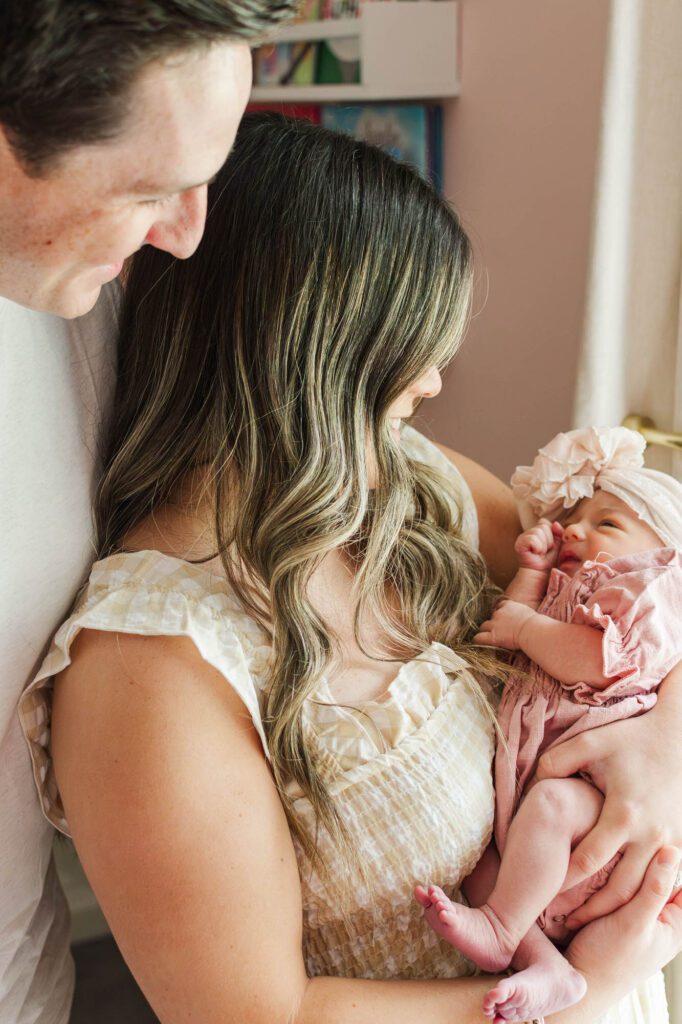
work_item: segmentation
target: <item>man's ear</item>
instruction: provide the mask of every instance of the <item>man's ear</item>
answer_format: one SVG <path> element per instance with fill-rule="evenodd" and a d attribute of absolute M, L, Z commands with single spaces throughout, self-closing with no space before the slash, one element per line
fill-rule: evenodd
<path fill-rule="evenodd" d="M 10 181 L 20 173 L 26 175 L 26 171 L 23 165 L 10 141 L 10 135 L 5 125 L 0 121 L 0 182 L 6 183 Z"/>

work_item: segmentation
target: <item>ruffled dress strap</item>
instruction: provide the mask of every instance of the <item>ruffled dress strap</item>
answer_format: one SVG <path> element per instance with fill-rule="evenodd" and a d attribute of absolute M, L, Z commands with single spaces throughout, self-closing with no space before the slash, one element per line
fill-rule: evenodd
<path fill-rule="evenodd" d="M 50 752 L 50 719 L 54 677 L 71 663 L 71 645 L 83 629 L 148 636 L 183 636 L 193 641 L 201 658 L 214 667 L 239 696 L 248 710 L 267 756 L 268 750 L 260 710 L 260 696 L 271 652 L 267 636 L 243 610 L 224 578 L 202 567 L 153 551 L 140 551 L 115 555 L 94 564 L 89 580 L 72 613 L 57 632 L 39 671 L 19 700 L 19 717 L 29 748 L 35 780 L 43 812 L 54 827 L 69 836 L 69 830 L 53 770 Z"/>

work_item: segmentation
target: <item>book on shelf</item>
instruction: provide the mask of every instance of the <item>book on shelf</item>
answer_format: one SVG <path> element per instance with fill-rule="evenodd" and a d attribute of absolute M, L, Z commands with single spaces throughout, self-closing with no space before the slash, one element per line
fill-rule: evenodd
<path fill-rule="evenodd" d="M 283 85 L 292 84 L 301 86 L 313 84 L 315 80 L 317 61 L 317 44 L 303 42 L 293 43 L 286 42 L 267 44 L 259 47 L 253 52 L 254 84 L 261 85 Z M 306 0 L 301 5 L 295 22 L 316 21 L 320 19 L 322 0 Z"/>
<path fill-rule="evenodd" d="M 306 119 L 315 124 L 321 124 L 321 109 L 319 105 L 315 104 L 298 103 L 294 104 L 279 102 L 274 102 L 270 103 L 249 103 L 246 109 L 249 112 L 272 111 L 277 112 L 290 117 Z"/>
<path fill-rule="evenodd" d="M 407 104 L 369 104 L 346 106 L 326 106 L 322 108 L 321 122 L 324 127 L 347 133 L 361 140 L 379 146 L 398 159 L 411 164 L 440 191 L 442 187 L 442 108 L 436 104 Z"/>
<path fill-rule="evenodd" d="M 265 44 L 254 51 L 254 84 L 261 86 L 285 86 L 289 84 L 301 86 L 316 84 L 345 84 L 360 82 L 359 44 L 356 38 L 311 42 L 288 42 Z M 360 11 L 360 0 L 307 0 L 302 7 L 296 22 L 356 17 Z"/>

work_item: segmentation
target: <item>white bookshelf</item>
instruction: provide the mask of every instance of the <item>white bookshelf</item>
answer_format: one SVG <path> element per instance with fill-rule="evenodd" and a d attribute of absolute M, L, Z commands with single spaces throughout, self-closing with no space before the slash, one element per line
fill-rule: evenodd
<path fill-rule="evenodd" d="M 348 40 L 360 61 L 361 84 L 317 85 L 254 86 L 251 95 L 252 102 L 311 103 L 441 99 L 457 96 L 459 91 L 458 62 L 458 3 L 450 0 L 382 0 L 363 4 L 358 18 L 299 23 L 282 29 L 272 38 L 272 42 L 302 42 L 332 40 Z"/>

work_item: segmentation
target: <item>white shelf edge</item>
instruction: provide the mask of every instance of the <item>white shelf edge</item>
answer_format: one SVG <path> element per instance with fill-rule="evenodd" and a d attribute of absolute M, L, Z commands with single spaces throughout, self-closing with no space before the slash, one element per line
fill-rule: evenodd
<path fill-rule="evenodd" d="M 395 101 L 414 100 L 431 100 L 435 101 L 456 97 L 459 93 L 459 88 L 453 89 L 449 84 L 441 89 L 429 89 L 427 93 L 414 86 L 407 86 L 403 89 L 373 89 L 361 84 L 343 85 L 277 86 L 254 86 L 248 102 L 259 103 L 317 103 Z"/>
<path fill-rule="evenodd" d="M 393 101 L 438 101 L 459 96 L 460 90 L 457 63 L 459 50 L 458 39 L 458 0 L 433 0 L 421 3 L 392 1 L 365 4 L 359 17 L 297 24 L 282 30 L 277 38 L 284 41 L 355 38 L 359 44 L 361 82 L 352 84 L 265 84 L 253 86 L 251 100 L 255 103 L 327 103 Z"/>
<path fill-rule="evenodd" d="M 361 35 L 360 17 L 356 18 L 330 19 L 299 23 L 279 29 L 277 35 L 258 45 L 268 45 L 287 42 L 314 41 L 343 38 L 355 38 Z"/>

